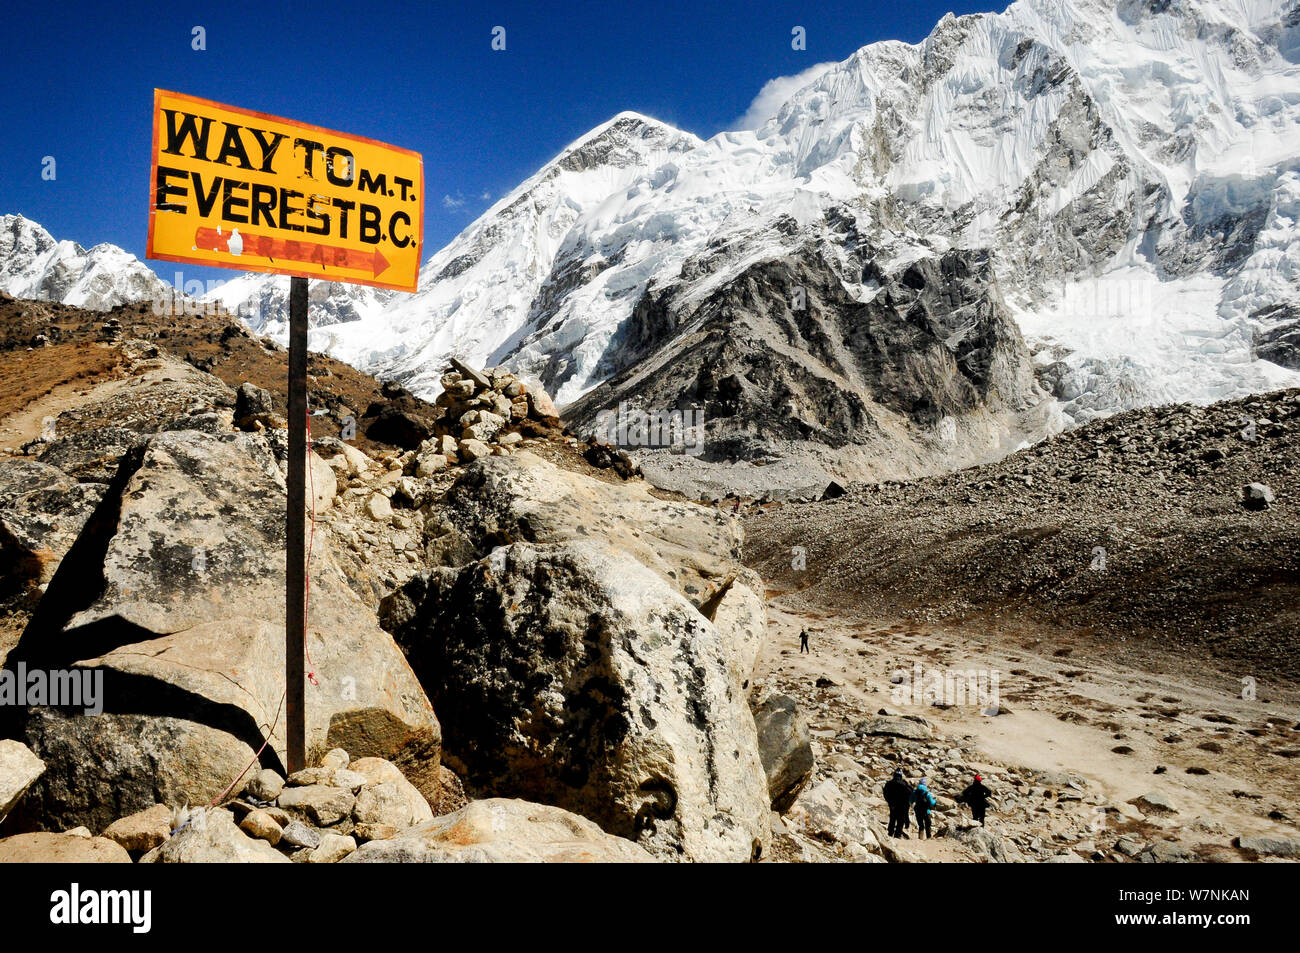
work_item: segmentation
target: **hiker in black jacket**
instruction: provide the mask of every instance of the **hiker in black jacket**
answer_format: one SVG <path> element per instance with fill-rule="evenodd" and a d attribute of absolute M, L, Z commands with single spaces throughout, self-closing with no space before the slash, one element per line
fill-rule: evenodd
<path fill-rule="evenodd" d="M 929 838 L 932 834 L 932 825 L 931 812 L 937 803 L 935 798 L 928 788 L 927 780 L 923 778 L 912 793 L 912 799 L 918 830 L 918 838 Z"/>
<path fill-rule="evenodd" d="M 901 769 L 896 769 L 891 779 L 884 785 L 883 794 L 890 812 L 888 831 L 888 836 L 906 838 L 905 828 L 909 825 L 908 811 L 912 790 L 903 777 Z"/>
<path fill-rule="evenodd" d="M 976 774 L 973 783 L 966 788 L 957 799 L 959 803 L 965 803 L 970 807 L 973 818 L 981 827 L 985 826 L 985 815 L 989 800 L 992 795 L 991 790 L 983 784 L 981 775 Z"/>

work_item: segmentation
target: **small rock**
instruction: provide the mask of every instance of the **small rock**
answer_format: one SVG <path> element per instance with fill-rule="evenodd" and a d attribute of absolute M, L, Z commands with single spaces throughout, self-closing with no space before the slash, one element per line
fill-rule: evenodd
<path fill-rule="evenodd" d="M 321 837 L 320 844 L 306 857 L 306 862 L 311 864 L 336 863 L 354 852 L 357 848 L 357 841 L 351 836 L 340 835 L 330 832 L 324 832 Z"/>
<path fill-rule="evenodd" d="M 305 813 L 319 826 L 328 826 L 350 816 L 355 805 L 355 798 L 348 790 L 322 785 L 314 784 L 298 787 L 288 787 L 281 795 L 278 801 L 278 806 L 291 812 L 297 811 Z"/>
<path fill-rule="evenodd" d="M 1271 488 L 1264 484 L 1258 483 L 1250 483 L 1243 487 L 1241 493 L 1241 502 L 1244 507 L 1250 510 L 1264 510 L 1275 501 L 1275 496 Z"/>
<path fill-rule="evenodd" d="M 303 848 L 316 848 L 322 840 L 320 832 L 298 820 L 292 820 L 282 828 L 282 840 L 290 845 Z"/>
<path fill-rule="evenodd" d="M 353 836 L 359 841 L 387 840 L 397 836 L 400 831 L 395 827 L 384 824 L 358 824 L 353 832 Z"/>
<path fill-rule="evenodd" d="M 337 770 L 345 769 L 349 766 L 351 759 L 347 751 L 341 748 L 334 748 L 327 752 L 320 760 L 320 766 L 331 768 Z"/>
<path fill-rule="evenodd" d="M 135 852 L 145 852 L 160 846 L 169 837 L 172 827 L 172 812 L 166 805 L 158 804 L 145 810 L 120 819 L 112 823 L 103 831 L 102 836 L 114 841 L 128 851 Z"/>
<path fill-rule="evenodd" d="M 419 457 L 415 474 L 420 477 L 429 477 L 440 471 L 445 470 L 448 465 L 447 457 L 440 453 L 429 453 Z"/>
<path fill-rule="evenodd" d="M 376 492 L 367 501 L 365 509 L 366 514 L 373 520 L 380 522 L 387 522 L 391 521 L 393 513 L 389 499 L 380 493 Z"/>
<path fill-rule="evenodd" d="M 351 791 L 355 794 L 367 781 L 366 776 L 350 769 L 341 769 L 334 772 L 330 781 L 328 782 L 330 786 Z"/>
<path fill-rule="evenodd" d="M 283 827 L 265 810 L 255 810 L 247 814 L 239 826 L 241 830 L 252 836 L 268 842 L 273 846 L 279 843 L 283 835 Z"/>
<path fill-rule="evenodd" d="M 1160 841 L 1149 846 L 1136 856 L 1137 861 L 1143 863 L 1187 863 L 1195 861 L 1195 855 L 1188 849 L 1172 842 Z"/>
<path fill-rule="evenodd" d="M 273 802 L 278 798 L 285 786 L 285 781 L 278 773 L 270 769 L 264 769 L 257 772 L 244 787 L 243 793 L 261 802 Z"/>
<path fill-rule="evenodd" d="M 223 810 L 204 810 L 195 813 L 187 826 L 158 847 L 150 851 L 141 858 L 140 863 L 287 863 L 287 859 L 263 840 L 251 838 L 238 829 L 230 812 Z"/>

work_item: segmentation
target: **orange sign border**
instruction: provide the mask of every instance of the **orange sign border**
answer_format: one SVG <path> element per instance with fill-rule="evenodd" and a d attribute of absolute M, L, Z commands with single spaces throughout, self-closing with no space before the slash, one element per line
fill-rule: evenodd
<path fill-rule="evenodd" d="M 242 108 L 187 94 L 155 88 L 151 124 L 151 155 L 148 229 L 146 259 L 193 264 L 245 272 L 275 274 L 384 288 L 413 293 L 417 291 L 422 263 L 424 208 L 424 165 L 421 153 L 366 137 L 352 134 L 259 111 Z M 416 253 L 417 265 L 411 286 L 372 279 L 352 278 L 343 279 L 301 269 L 269 266 L 254 268 L 242 267 L 234 263 L 227 263 L 178 255 L 154 254 L 153 245 L 157 192 L 156 188 L 159 138 L 159 124 L 157 120 L 162 96 L 217 108 L 241 115 L 280 123 L 409 155 L 419 160 L 420 176 L 418 185 L 420 197 Z"/>

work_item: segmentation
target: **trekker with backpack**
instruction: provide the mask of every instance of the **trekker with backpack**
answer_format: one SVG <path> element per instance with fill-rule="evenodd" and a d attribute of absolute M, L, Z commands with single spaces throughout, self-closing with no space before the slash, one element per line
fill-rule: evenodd
<path fill-rule="evenodd" d="M 923 778 L 912 794 L 912 803 L 918 827 L 918 837 L 930 838 L 932 826 L 930 814 L 937 802 L 927 786 L 927 779 Z"/>

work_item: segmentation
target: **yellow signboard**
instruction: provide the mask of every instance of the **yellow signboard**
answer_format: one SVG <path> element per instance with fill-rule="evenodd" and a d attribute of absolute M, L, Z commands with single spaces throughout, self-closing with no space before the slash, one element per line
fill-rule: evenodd
<path fill-rule="evenodd" d="M 417 288 L 423 229 L 423 167 L 421 154 L 367 139 L 167 91 L 155 90 L 148 254 L 150 258 L 250 271 L 282 274 L 413 291 Z"/>

